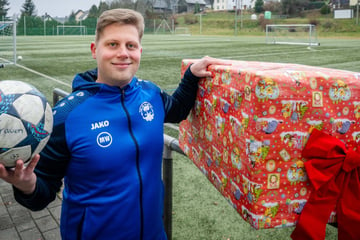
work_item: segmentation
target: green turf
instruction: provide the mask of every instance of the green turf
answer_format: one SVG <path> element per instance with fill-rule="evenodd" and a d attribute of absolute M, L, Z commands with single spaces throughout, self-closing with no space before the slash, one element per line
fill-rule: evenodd
<path fill-rule="evenodd" d="M 180 74 L 181 60 L 185 58 L 199 58 L 206 55 L 218 58 L 238 60 L 293 63 L 355 71 L 360 73 L 359 39 L 349 39 L 319 38 L 320 46 L 309 49 L 305 46 L 283 45 L 266 45 L 264 37 L 175 36 L 170 35 L 145 35 L 143 42 L 143 54 L 140 68 L 137 76 L 144 79 L 152 80 L 164 89 L 170 90 L 175 88 L 180 80 Z M 288 239 L 294 228 L 260 230 L 255 230 L 249 226 L 208 181 L 190 160 L 178 154 L 174 154 L 173 239 L 207 239 Z M 52 103 L 52 92 L 54 88 L 60 88 L 66 91 L 71 91 L 70 87 L 74 74 L 95 67 L 96 64 L 90 53 L 90 42 L 94 40 L 92 36 L 70 37 L 17 37 L 17 53 L 23 57 L 19 64 L 34 71 L 30 72 L 20 66 L 8 65 L 0 71 L 0 80 L 8 79 L 25 81 L 34 85 L 47 96 L 48 100 Z M 329 225 L 326 239 L 337 239 L 337 230 Z"/>

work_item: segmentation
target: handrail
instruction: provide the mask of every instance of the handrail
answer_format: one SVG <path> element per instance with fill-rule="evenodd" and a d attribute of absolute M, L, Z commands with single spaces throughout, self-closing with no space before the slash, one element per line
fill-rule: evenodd
<path fill-rule="evenodd" d="M 164 133 L 163 163 L 163 180 L 165 193 L 164 202 L 164 228 L 168 239 L 171 240 L 172 238 L 172 210 L 173 204 L 172 206 L 173 172 L 173 164 L 172 151 L 175 151 L 181 154 L 185 155 L 179 146 L 178 140 Z M 53 91 L 53 106 L 62 98 L 70 94 L 69 93 L 56 87 Z M 178 127 L 167 123 L 163 126 L 178 130 Z"/>

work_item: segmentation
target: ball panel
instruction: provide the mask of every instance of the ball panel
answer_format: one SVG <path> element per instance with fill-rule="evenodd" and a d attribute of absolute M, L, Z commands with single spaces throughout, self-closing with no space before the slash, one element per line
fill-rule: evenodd
<path fill-rule="evenodd" d="M 7 95 L 14 94 L 23 94 L 28 92 L 32 90 L 33 88 L 32 86 L 26 83 L 20 81 L 6 80 L 0 82 L 0 88 L 3 93 L 3 94 Z"/>
<path fill-rule="evenodd" d="M 38 145 L 34 151 L 33 152 L 32 157 L 36 154 L 40 153 L 42 150 L 46 145 L 50 138 L 50 134 L 49 136 L 40 141 Z"/>
<path fill-rule="evenodd" d="M 17 98 L 13 103 L 13 105 L 16 110 L 17 111 L 20 118 L 35 125 L 39 125 L 38 124 L 43 117 L 44 109 L 42 101 L 38 96 L 25 94 Z"/>
<path fill-rule="evenodd" d="M 0 163 L 3 163 L 5 167 L 14 167 L 15 165 L 16 160 L 21 159 L 25 162 L 28 162 L 26 161 L 30 160 L 31 154 L 31 148 L 29 145 L 21 147 L 13 148 L 1 154 L 0 155 Z"/>
<path fill-rule="evenodd" d="M 47 102 L 45 111 L 44 116 L 44 127 L 43 127 L 45 131 L 50 132 L 48 133 L 52 132 L 53 126 L 53 115 L 51 106 L 50 106 Z"/>
<path fill-rule="evenodd" d="M 20 119 L 10 115 L 6 114 L 1 114 L 0 117 L 0 147 L 3 148 L 10 148 L 18 144 L 22 141 L 27 137 L 27 132 L 25 128 L 25 127 Z"/>

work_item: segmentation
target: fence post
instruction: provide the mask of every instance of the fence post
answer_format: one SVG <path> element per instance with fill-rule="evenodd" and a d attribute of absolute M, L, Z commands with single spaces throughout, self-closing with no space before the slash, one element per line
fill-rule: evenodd
<path fill-rule="evenodd" d="M 165 142 L 164 144 L 163 157 L 163 180 L 165 193 L 164 202 L 164 225 L 165 231 L 167 235 L 168 240 L 172 240 L 172 189 L 173 181 L 172 177 L 173 173 L 173 162 L 171 146 Z M 164 139 L 165 137 L 167 135 L 164 135 Z"/>

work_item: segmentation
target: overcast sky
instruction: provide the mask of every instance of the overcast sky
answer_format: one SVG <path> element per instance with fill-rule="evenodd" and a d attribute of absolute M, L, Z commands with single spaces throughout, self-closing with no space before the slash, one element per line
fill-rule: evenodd
<path fill-rule="evenodd" d="M 92 5 L 99 6 L 100 0 L 31 0 L 35 5 L 38 17 L 46 13 L 53 17 L 62 17 L 69 16 L 72 11 L 76 12 L 77 10 L 81 10 L 85 11 L 90 9 Z M 7 16 L 13 16 L 13 14 L 19 14 L 22 7 L 26 0 L 10 0 L 9 10 Z"/>

